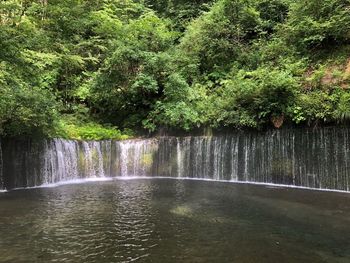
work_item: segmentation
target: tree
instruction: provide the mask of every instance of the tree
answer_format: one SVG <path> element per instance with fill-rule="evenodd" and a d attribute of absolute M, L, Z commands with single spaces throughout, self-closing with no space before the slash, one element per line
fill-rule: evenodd
<path fill-rule="evenodd" d="M 293 2 L 290 8 L 290 12 L 286 23 L 282 26 L 280 31 L 289 44 L 297 46 L 301 51 L 306 52 L 311 49 L 323 49 L 343 44 L 348 42 L 350 38 L 350 32 L 349 28 L 350 20 L 350 5 L 348 0 L 331 0 L 319 1 L 315 0 L 305 1 L 298 0 Z"/>
<path fill-rule="evenodd" d="M 167 21 L 159 18 L 152 12 L 147 11 L 139 18 L 131 21 L 123 27 L 123 31 L 114 42 L 108 57 L 97 74 L 91 88 L 93 105 L 98 111 L 99 115 L 104 117 L 108 121 L 112 123 L 121 123 L 125 125 L 137 126 L 140 120 L 144 119 L 152 108 L 156 99 L 161 97 L 164 84 L 165 72 L 167 65 L 168 56 L 164 52 L 172 45 L 175 34 L 169 30 Z"/>

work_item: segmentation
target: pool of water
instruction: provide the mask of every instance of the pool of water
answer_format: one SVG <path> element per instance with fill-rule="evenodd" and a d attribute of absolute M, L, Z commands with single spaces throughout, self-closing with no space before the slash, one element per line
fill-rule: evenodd
<path fill-rule="evenodd" d="M 118 180 L 59 186 L 55 188 L 44 188 L 14 191 L 0 194 L 0 262 L 121 262 L 157 262 L 161 263 L 174 262 L 240 262 L 350 262 L 350 194 L 291 189 L 217 182 L 159 179 L 150 180 L 138 179 L 136 180 Z"/>

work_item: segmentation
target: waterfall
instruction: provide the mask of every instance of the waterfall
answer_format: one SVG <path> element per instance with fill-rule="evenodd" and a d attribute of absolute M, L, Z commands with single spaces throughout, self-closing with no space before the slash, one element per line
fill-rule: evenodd
<path fill-rule="evenodd" d="M 182 156 L 182 152 L 181 148 L 180 139 L 178 138 L 176 138 L 177 146 L 176 150 L 177 154 L 177 177 L 181 177 L 183 173 L 183 168 L 182 164 L 183 164 Z"/>
<path fill-rule="evenodd" d="M 4 190 L 3 172 L 3 163 L 2 152 L 1 139 L 0 142 L 0 191 Z"/>
<path fill-rule="evenodd" d="M 116 146 L 120 148 L 120 158 L 119 156 L 120 164 L 120 176 L 125 177 L 136 176 L 141 177 L 148 176 L 152 176 L 152 166 L 154 162 L 153 159 L 155 151 L 157 151 L 158 147 L 157 142 L 154 140 L 148 139 L 150 140 L 132 140 L 128 141 L 116 142 Z"/>
<path fill-rule="evenodd" d="M 80 152 L 79 159 L 82 163 L 81 165 L 83 170 L 81 176 L 82 177 L 89 177 L 94 178 L 105 177 L 105 173 L 103 165 L 103 158 L 102 154 L 101 147 L 102 144 L 98 142 L 82 142 L 82 152 Z"/>
<path fill-rule="evenodd" d="M 350 191 L 350 129 L 344 128 L 324 128 L 313 131 L 305 129 L 275 130 L 262 133 L 254 132 L 240 132 L 217 136 L 175 137 L 163 137 L 123 141 L 117 141 L 83 142 L 58 139 L 39 141 L 24 140 L 20 141 L 4 141 L 0 143 L 0 189 L 35 186 L 88 178 L 125 177 L 164 177 L 206 179 L 242 182 L 253 182 Z"/>

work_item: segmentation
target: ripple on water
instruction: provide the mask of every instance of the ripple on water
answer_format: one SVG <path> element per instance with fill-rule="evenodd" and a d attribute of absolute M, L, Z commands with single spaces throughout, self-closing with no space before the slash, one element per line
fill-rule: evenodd
<path fill-rule="evenodd" d="M 122 262 L 244 262 L 350 262 L 350 246 L 347 239 L 350 234 L 350 198 L 349 194 L 313 192 L 294 189 L 272 189 L 259 186 L 193 181 L 164 180 L 142 180 L 99 182 L 77 185 L 67 185 L 56 188 L 49 188 L 10 192 L 0 197 L 0 262 Z"/>

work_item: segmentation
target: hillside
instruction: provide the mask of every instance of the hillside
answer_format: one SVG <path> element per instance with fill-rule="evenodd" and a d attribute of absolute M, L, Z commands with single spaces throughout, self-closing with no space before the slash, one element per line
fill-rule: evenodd
<path fill-rule="evenodd" d="M 164 127 L 189 131 L 199 128 L 263 129 L 269 127 L 335 125 L 346 124 L 350 118 L 350 4 L 348 0 L 303 1 L 281 0 L 169 0 L 165 1 L 109 0 L 90 1 L 84 0 L 26 1 L 10 0 L 0 2 L 0 136 L 44 136 L 83 139 L 123 139 L 136 134 L 157 130 Z"/>

